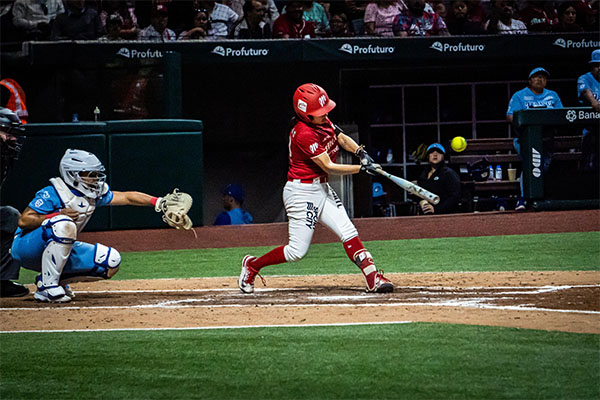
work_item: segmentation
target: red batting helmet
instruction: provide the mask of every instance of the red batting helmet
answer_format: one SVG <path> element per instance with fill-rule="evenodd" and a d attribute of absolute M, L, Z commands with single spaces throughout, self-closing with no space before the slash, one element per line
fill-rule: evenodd
<path fill-rule="evenodd" d="M 310 83 L 306 83 L 297 88 L 293 96 L 293 106 L 295 112 L 299 118 L 307 122 L 311 122 L 309 116 L 320 116 L 329 113 L 337 104 L 329 98 L 325 90 L 321 87 L 315 84 Z"/>

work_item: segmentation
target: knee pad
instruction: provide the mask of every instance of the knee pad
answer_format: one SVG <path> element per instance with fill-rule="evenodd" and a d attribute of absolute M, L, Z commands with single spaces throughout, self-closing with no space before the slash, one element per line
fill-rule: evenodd
<path fill-rule="evenodd" d="M 289 244 L 284 247 L 284 254 L 286 261 L 291 262 L 295 262 L 300 261 L 306 254 L 308 249 L 308 245 L 305 249 L 298 248 L 297 246 L 293 246 L 292 244 Z"/>
<path fill-rule="evenodd" d="M 73 244 L 77 238 L 77 226 L 73 220 L 69 217 L 64 215 L 59 215 L 43 221 L 42 225 L 43 229 L 43 237 L 47 242 L 52 241 L 64 244 Z"/>
<path fill-rule="evenodd" d="M 117 273 L 121 262 L 121 258 L 120 254 L 116 249 L 97 243 L 95 247 L 94 262 L 97 266 L 106 268 L 106 278 L 109 279 Z"/>

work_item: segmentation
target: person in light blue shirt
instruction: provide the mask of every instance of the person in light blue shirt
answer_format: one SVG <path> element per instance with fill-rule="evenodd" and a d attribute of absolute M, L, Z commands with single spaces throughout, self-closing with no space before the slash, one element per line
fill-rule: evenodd
<path fill-rule="evenodd" d="M 600 112 L 600 49 L 597 49 L 592 52 L 591 60 L 589 62 L 591 71 L 580 76 L 577 81 L 577 91 L 579 102 L 584 106 L 591 106 L 596 112 Z M 599 144 L 598 137 L 598 124 L 594 126 L 585 127 L 582 132 L 582 169 L 585 171 L 593 171 L 597 172 L 599 167 L 599 153 L 598 148 Z"/>
<path fill-rule="evenodd" d="M 508 122 L 513 123 L 513 112 L 526 109 L 546 109 L 563 108 L 559 95 L 554 91 L 546 89 L 547 82 L 550 75 L 548 71 L 541 67 L 537 67 L 532 70 L 529 75 L 528 86 L 516 92 L 512 97 L 509 103 L 506 118 Z M 526 208 L 523 197 L 523 180 L 521 174 L 521 196 L 517 203 L 516 211 L 524 211 Z M 548 170 L 551 160 L 551 154 L 542 154 L 544 171 Z M 520 142 L 518 135 L 513 142 L 517 154 L 521 155 Z"/>
<path fill-rule="evenodd" d="M 244 200 L 244 192 L 242 186 L 235 184 L 228 184 L 223 192 L 223 205 L 226 210 L 218 214 L 213 225 L 236 225 L 249 224 L 253 223 L 253 217 L 249 212 L 241 208 Z"/>

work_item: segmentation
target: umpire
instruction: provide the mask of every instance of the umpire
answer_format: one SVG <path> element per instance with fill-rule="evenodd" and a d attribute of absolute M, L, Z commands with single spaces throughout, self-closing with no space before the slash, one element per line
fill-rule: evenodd
<path fill-rule="evenodd" d="M 0 297 L 21 297 L 26 295 L 30 292 L 27 288 L 13 281 L 18 279 L 20 266 L 11 256 L 9 251 L 12 245 L 13 236 L 17 227 L 17 222 L 20 215 L 16 209 L 10 206 L 2 206 L 0 209 L 0 239 L 1 243 L 0 252 Z M 1 175 L 0 188 L 8 174 L 13 162 L 18 159 L 22 143 L 24 139 L 23 133 L 24 129 L 19 118 L 16 113 L 4 107 L 0 107 L 0 134 L 1 154 L 2 162 L 0 166 Z"/>
<path fill-rule="evenodd" d="M 458 174 L 453 170 L 445 165 L 444 159 L 445 153 L 445 149 L 440 143 L 433 143 L 427 149 L 426 154 L 429 165 L 422 173 L 418 179 L 417 184 L 430 192 L 434 193 L 440 197 L 440 202 L 435 206 L 426 200 L 421 200 L 419 204 L 422 214 L 444 214 L 457 212 L 460 195 L 460 180 Z"/>

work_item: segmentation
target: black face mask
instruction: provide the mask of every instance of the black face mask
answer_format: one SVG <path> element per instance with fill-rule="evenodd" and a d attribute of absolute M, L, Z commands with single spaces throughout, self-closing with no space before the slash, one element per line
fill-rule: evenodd
<path fill-rule="evenodd" d="M 2 161 L 0 167 L 0 186 L 2 185 L 6 178 L 14 162 L 18 159 L 21 149 L 25 137 L 21 136 L 17 136 L 9 135 L 9 139 L 5 141 L 3 139 L 0 144 L 0 149 L 1 157 Z"/>

